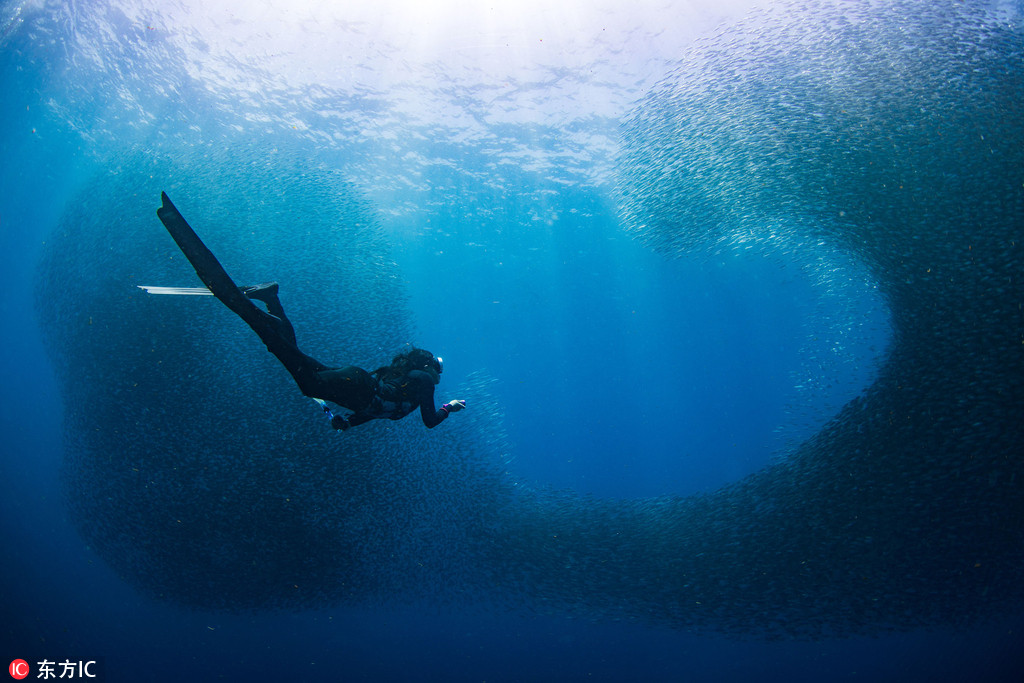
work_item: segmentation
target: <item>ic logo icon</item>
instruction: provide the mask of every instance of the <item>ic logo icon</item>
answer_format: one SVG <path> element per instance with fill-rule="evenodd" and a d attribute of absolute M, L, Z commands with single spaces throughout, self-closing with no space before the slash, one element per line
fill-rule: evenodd
<path fill-rule="evenodd" d="M 30 672 L 29 664 L 25 660 L 19 659 L 14 659 L 9 666 L 9 672 L 12 678 L 19 680 L 26 678 Z"/>

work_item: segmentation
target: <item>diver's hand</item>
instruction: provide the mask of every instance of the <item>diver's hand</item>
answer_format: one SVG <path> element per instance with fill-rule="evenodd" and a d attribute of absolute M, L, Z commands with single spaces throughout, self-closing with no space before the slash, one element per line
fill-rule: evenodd
<path fill-rule="evenodd" d="M 334 429 L 344 431 L 350 428 L 351 425 L 348 422 L 344 417 L 339 415 L 335 415 L 331 420 L 331 424 Z"/>
<path fill-rule="evenodd" d="M 447 411 L 452 412 L 458 412 L 466 407 L 465 400 L 454 400 L 446 404 L 442 407 Z"/>

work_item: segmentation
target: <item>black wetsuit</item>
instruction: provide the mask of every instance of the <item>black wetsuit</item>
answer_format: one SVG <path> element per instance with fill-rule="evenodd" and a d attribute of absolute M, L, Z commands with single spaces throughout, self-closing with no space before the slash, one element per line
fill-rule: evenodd
<path fill-rule="evenodd" d="M 353 366 L 332 369 L 298 350 L 294 329 L 284 312 L 275 292 L 252 295 L 266 303 L 268 311 L 263 311 L 236 285 L 209 249 L 202 242 L 166 195 L 162 194 L 163 205 L 158 211 L 158 216 L 210 291 L 254 330 L 269 350 L 284 366 L 295 380 L 304 395 L 329 401 L 354 412 L 348 419 L 349 425 L 358 425 L 373 419 L 400 419 L 419 407 L 424 424 L 430 429 L 439 424 L 448 416 L 448 409 L 436 409 L 434 405 L 434 378 L 427 372 L 414 370 L 399 378 L 382 381 L 363 369 Z"/>
<path fill-rule="evenodd" d="M 277 296 L 273 294 L 261 299 L 267 304 L 269 313 L 256 309 L 258 315 L 251 320 L 243 317 L 268 348 L 281 362 L 293 377 L 304 395 L 330 401 L 354 412 L 347 418 L 349 425 L 355 426 L 374 419 L 401 419 L 419 407 L 423 423 L 431 429 L 447 418 L 448 410 L 435 408 L 434 399 L 435 378 L 425 371 L 413 370 L 398 378 L 381 380 L 356 365 L 332 369 L 298 350 L 293 326 L 288 319 Z"/>

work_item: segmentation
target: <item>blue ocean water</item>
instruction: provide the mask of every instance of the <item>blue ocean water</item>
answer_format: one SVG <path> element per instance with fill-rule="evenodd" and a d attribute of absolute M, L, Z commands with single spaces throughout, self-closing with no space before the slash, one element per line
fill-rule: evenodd
<path fill-rule="evenodd" d="M 873 187 L 827 191 L 872 229 L 838 235 L 786 192 L 801 176 L 785 164 L 788 144 L 824 179 L 813 160 L 827 155 L 805 141 L 892 139 L 891 159 L 875 154 L 864 168 L 906 160 L 886 122 L 828 117 L 831 101 L 808 103 L 801 79 L 773 70 L 762 98 L 729 95 L 729 77 L 744 84 L 754 62 L 736 35 L 763 29 L 764 44 L 790 37 L 777 26 L 827 26 L 841 34 L 844 13 L 795 7 L 748 16 L 748 5 L 481 8 L 384 6 L 5 3 L 0 27 L 4 163 L 0 169 L 0 257 L 7 283 L 3 290 L 3 654 L 32 662 L 98 659 L 108 680 L 1019 680 L 1019 461 L 998 448 L 1022 395 L 1012 379 L 999 387 L 1000 413 L 979 394 L 964 407 L 976 432 L 935 419 L 950 453 L 995 454 L 966 475 L 933 450 L 923 479 L 939 482 L 926 500 L 962 511 L 943 484 L 955 476 L 987 486 L 995 510 L 972 508 L 992 541 L 958 558 L 962 546 L 952 529 L 946 551 L 888 524 L 857 531 L 904 554 L 879 556 L 905 575 L 904 566 L 923 567 L 911 586 L 864 584 L 907 608 L 866 611 L 833 565 L 837 589 L 811 581 L 811 606 L 768 612 L 757 594 L 797 591 L 807 577 L 745 566 L 709 544 L 706 574 L 725 582 L 715 616 L 696 615 L 680 603 L 660 614 L 657 570 L 678 527 L 654 516 L 631 527 L 622 518 L 678 504 L 719 500 L 764 473 L 791 471 L 810 491 L 815 472 L 849 459 L 859 446 L 802 447 L 852 400 L 896 374 L 913 385 L 917 366 L 892 350 L 925 310 L 888 282 L 875 252 L 897 252 L 905 262 L 925 255 L 951 279 L 972 277 L 926 247 L 905 242 L 880 207 Z M 382 363 L 406 342 L 414 342 L 446 357 L 442 399 L 465 396 L 471 409 L 429 433 L 414 423 L 331 434 L 245 328 L 206 301 L 153 301 L 134 292 L 136 284 L 196 284 L 163 235 L 154 210 L 166 188 L 234 273 L 247 280 L 279 278 L 302 338 L 326 362 Z M 313 593 L 293 600 L 261 579 L 290 575 L 288 534 L 301 527 L 328 544 L 338 514 L 354 532 L 337 535 L 381 582 L 335 570 L 336 548 L 304 548 L 315 564 Z M 836 39 L 838 63 L 809 62 L 828 76 L 848 75 L 849 103 L 867 99 L 854 47 L 889 34 L 901 8 L 853 13 L 846 20 L 871 35 Z M 900 498 L 901 456 L 880 446 L 866 467 L 879 478 L 835 480 L 835 508 L 857 512 L 843 495 L 887 505 Z M 1020 41 L 1012 7 L 950 10 L 949 43 L 940 50 L 982 38 Z M 984 311 L 1019 306 L 1020 283 L 1001 277 L 1020 264 L 1011 240 L 985 245 L 1000 252 L 971 302 Z M 952 144 L 964 161 L 934 169 L 912 156 L 899 177 L 924 187 L 952 176 L 966 206 L 976 145 Z M 911 89 L 887 114 L 902 135 L 932 124 L 930 110 L 942 110 L 942 95 Z M 617 522 L 649 541 L 580 541 L 573 551 L 536 551 L 571 522 L 599 538 Z M 982 100 L 1019 125 L 1012 86 L 1021 69 L 988 73 Z M 572 564 L 648 547 L 650 565 L 623 564 L 607 578 Z M 1020 236 L 1019 197 L 998 194 L 977 210 L 1008 217 L 1001 235 Z M 973 583 L 928 581 L 958 561 L 1000 569 Z M 691 96 L 703 74 L 695 63 L 722 64 L 722 100 Z M 739 226 L 705 244 L 688 232 L 699 217 L 732 212 L 722 223 Z M 305 495 L 300 526 L 290 526 L 262 502 Z M 930 82 L 929 65 L 891 58 L 906 83 Z M 722 182 L 700 164 L 743 173 L 699 201 L 692 187 Z M 739 497 L 735 529 L 775 512 Z M 256 554 L 282 561 L 273 570 L 233 564 L 255 540 Z M 767 144 L 763 131 L 783 129 L 761 167 L 738 152 Z M 213 456 L 178 434 L 204 434 L 223 454 Z M 760 589 L 743 589 L 737 576 L 772 573 Z M 965 228 L 932 241 L 986 241 Z M 841 542 L 838 523 L 822 523 L 826 540 Z M 905 595 L 951 585 L 964 594 Z M 414 480 L 450 489 L 420 494 Z M 399 521 L 421 525 L 414 532 L 393 531 Z M 139 395 L 124 380 L 156 387 Z M 701 581 L 700 556 L 686 571 Z"/>

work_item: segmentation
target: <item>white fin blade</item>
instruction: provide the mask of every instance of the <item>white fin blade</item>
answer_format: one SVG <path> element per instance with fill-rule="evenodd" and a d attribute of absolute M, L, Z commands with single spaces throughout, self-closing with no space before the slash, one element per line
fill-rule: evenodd
<path fill-rule="evenodd" d="M 203 296 L 212 296 L 213 294 L 210 290 L 204 287 L 175 287 L 138 285 L 137 287 L 150 294 L 163 295 Z"/>

